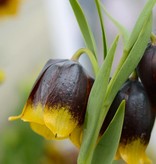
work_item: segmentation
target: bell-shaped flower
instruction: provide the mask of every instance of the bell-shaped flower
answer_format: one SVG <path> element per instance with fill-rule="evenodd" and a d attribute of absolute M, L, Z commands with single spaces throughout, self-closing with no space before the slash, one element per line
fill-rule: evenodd
<path fill-rule="evenodd" d="M 5 80 L 5 74 L 1 69 L 0 72 L 0 84 L 4 82 L 3 81 Z"/>
<path fill-rule="evenodd" d="M 140 164 L 149 163 L 151 162 L 149 158 L 147 157 L 146 152 L 145 152 L 150 139 L 151 132 L 153 127 L 155 117 L 153 112 L 151 106 L 149 99 L 145 90 L 141 83 L 137 80 L 128 80 L 123 86 L 115 98 L 107 114 L 107 115 L 100 132 L 100 135 L 102 135 L 108 126 L 116 111 L 120 103 L 124 100 L 126 101 L 125 112 L 123 127 L 120 142 L 116 156 L 116 160 L 121 158 L 128 164 Z"/>
<path fill-rule="evenodd" d="M 147 47 L 142 58 L 137 67 L 137 71 L 140 78 L 146 90 L 152 104 L 152 106 L 155 112 L 156 112 L 156 36 L 153 37 L 155 37 L 153 42 L 150 42 Z"/>
<path fill-rule="evenodd" d="M 0 0 L 0 17 L 1 17 L 9 15 L 15 15 L 16 14 L 19 7 L 19 5 L 21 2 L 21 0 Z"/>
<path fill-rule="evenodd" d="M 86 110 L 87 103 L 90 91 L 94 81 L 92 77 L 90 77 L 82 66 L 78 62 L 70 60 L 49 60 L 41 72 L 29 96 L 22 113 L 18 116 L 14 116 L 9 118 L 9 120 L 14 120 L 19 118 L 26 122 L 30 122 L 31 127 L 34 131 L 48 139 L 61 139 L 70 137 L 72 132 L 77 128 L 81 127 L 83 123 Z"/>

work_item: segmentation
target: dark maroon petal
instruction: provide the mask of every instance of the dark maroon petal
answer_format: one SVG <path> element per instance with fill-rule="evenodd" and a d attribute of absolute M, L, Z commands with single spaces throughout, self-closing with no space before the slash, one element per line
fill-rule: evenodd
<path fill-rule="evenodd" d="M 89 94 L 94 81 L 92 77 L 88 75 L 84 68 L 77 62 L 69 60 L 49 60 L 41 72 L 33 88 L 29 97 L 29 99 L 34 105 L 39 103 L 43 105 L 43 107 L 45 106 L 49 107 L 49 109 L 55 106 L 63 107 L 65 106 L 69 106 L 70 108 L 69 109 L 72 116 L 81 124 L 83 123 Z"/>
<path fill-rule="evenodd" d="M 138 63 L 137 71 L 140 78 L 145 88 L 149 94 L 156 94 L 156 46 L 155 46 L 150 43 L 146 49 L 144 54 L 139 64 Z"/>
<path fill-rule="evenodd" d="M 146 92 L 140 82 L 136 80 L 128 80 L 124 85 L 118 93 L 112 104 L 104 122 L 101 132 L 102 133 L 105 131 L 114 115 L 118 107 L 122 100 L 126 99 L 125 116 L 124 121 L 121 138 L 121 143 L 126 143 L 134 140 L 139 138 L 146 145 L 149 141 L 155 117 L 153 112 L 151 106 L 149 99 Z"/>

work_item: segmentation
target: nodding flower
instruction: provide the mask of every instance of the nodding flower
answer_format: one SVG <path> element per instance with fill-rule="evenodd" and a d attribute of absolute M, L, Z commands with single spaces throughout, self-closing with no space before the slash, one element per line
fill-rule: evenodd
<path fill-rule="evenodd" d="M 49 60 L 44 67 L 34 85 L 26 103 L 22 113 L 18 116 L 13 116 L 8 119 L 11 120 L 22 119 L 22 120 L 30 123 L 32 129 L 37 133 L 43 136 L 48 139 L 63 139 L 72 136 L 73 139 L 78 136 L 72 135 L 72 131 L 77 132 L 76 128 L 77 129 L 81 129 L 83 123 L 85 115 L 87 103 L 90 91 L 93 84 L 94 80 L 85 70 L 78 62 L 70 60 L 58 60 Z"/>
<path fill-rule="evenodd" d="M 138 164 L 151 163 L 150 159 L 147 156 L 145 151 L 149 142 L 151 133 L 153 126 L 155 118 L 154 114 L 152 110 L 150 102 L 147 94 L 142 84 L 137 80 L 128 80 L 123 86 L 116 96 L 107 114 L 107 115 L 100 132 L 100 135 L 102 135 L 108 126 L 116 111 L 120 103 L 124 100 L 126 101 L 125 111 L 125 115 L 124 120 L 122 132 L 119 145 L 118 148 L 115 159 L 119 159 L 121 158 L 128 164 Z"/>
<path fill-rule="evenodd" d="M 5 74 L 1 69 L 0 72 L 0 84 L 4 82 L 3 81 L 5 80 Z"/>
<path fill-rule="evenodd" d="M 0 17 L 12 15 L 15 15 L 17 13 L 19 6 L 21 2 L 21 0 L 0 0 Z"/>
<path fill-rule="evenodd" d="M 152 105 L 153 109 L 155 112 L 156 114 L 156 36 L 153 36 L 154 38 L 148 45 L 141 60 L 138 65 L 137 69 L 138 75 L 140 78 L 147 92 L 151 102 L 152 102 Z"/>

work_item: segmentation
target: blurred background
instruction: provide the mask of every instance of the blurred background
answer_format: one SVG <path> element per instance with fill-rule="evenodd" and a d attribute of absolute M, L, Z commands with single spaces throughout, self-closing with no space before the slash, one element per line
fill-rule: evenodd
<path fill-rule="evenodd" d="M 72 10 L 68 1 L 64 0 L 25 0 L 21 1 L 15 0 L 8 0 L 8 3 L 19 4 L 16 13 L 5 16 L 1 15 L 2 8 L 0 6 L 0 79 L 3 78 L 3 82 L 0 82 L 0 164 L 27 164 L 42 163 L 47 164 L 51 163 L 60 164 L 74 164 L 76 161 L 78 151 L 68 140 L 59 142 L 47 141 L 33 132 L 30 128 L 28 124 L 21 121 L 8 122 L 8 117 L 12 115 L 16 115 L 20 114 L 26 101 L 32 86 L 42 68 L 49 58 L 69 58 L 80 48 L 85 47 L 84 42 Z M 110 14 L 122 24 L 130 31 L 131 31 L 140 12 L 146 1 L 144 0 L 115 0 L 117 1 L 102 0 Z M 95 37 L 98 46 L 99 62 L 101 61 L 100 55 L 102 51 L 101 34 L 98 17 L 96 11 L 94 1 L 86 0 L 79 0 L 84 10 Z M 118 32 L 116 28 L 108 18 L 104 16 L 108 41 L 109 46 Z M 156 126 L 154 126 L 149 146 L 147 151 L 151 159 L 156 162 L 156 142 Z M 113 67 L 114 70 L 120 58 L 122 50 L 122 42 L 120 41 L 117 51 Z M 87 58 L 84 54 L 80 61 L 89 72 L 92 73 L 91 66 Z M 154 9 L 154 16 L 153 31 L 156 32 L 156 12 Z M 4 2 L 0 0 L 0 5 Z"/>

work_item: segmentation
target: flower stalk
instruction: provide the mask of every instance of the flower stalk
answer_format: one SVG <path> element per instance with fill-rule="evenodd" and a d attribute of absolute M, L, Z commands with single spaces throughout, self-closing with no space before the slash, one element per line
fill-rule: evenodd
<path fill-rule="evenodd" d="M 82 48 L 77 51 L 75 53 L 72 57 L 71 60 L 75 61 L 79 60 L 80 56 L 85 53 L 88 57 L 89 58 L 92 65 L 95 76 L 96 76 L 99 70 L 99 66 L 97 61 L 94 55 L 91 50 L 90 50 L 86 48 Z"/>

